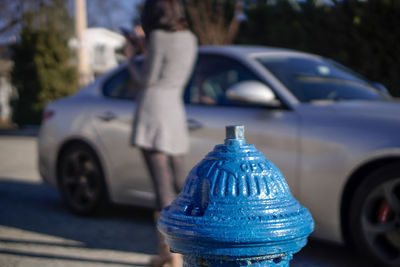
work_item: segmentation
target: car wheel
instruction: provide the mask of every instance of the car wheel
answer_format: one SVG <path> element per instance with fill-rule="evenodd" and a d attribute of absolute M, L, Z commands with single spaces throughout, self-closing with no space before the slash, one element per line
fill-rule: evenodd
<path fill-rule="evenodd" d="M 390 266 L 400 266 L 400 163 L 395 163 L 384 167 L 370 174 L 360 185 L 356 191 L 350 208 L 349 221 L 352 238 L 358 248 L 366 255 L 371 257 L 381 265 Z"/>
<path fill-rule="evenodd" d="M 106 203 L 107 197 L 103 173 L 98 159 L 94 152 L 87 146 L 83 144 L 74 144 L 65 150 L 60 159 L 60 162 L 58 176 L 58 186 L 63 199 L 69 209 L 73 212 L 80 215 L 89 215 L 93 213 Z"/>

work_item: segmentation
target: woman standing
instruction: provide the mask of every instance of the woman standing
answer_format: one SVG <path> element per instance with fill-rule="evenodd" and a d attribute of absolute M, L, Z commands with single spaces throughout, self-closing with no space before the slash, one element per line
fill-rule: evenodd
<path fill-rule="evenodd" d="M 147 0 L 142 13 L 142 25 L 146 37 L 147 49 L 147 54 L 144 65 L 144 74 L 139 73 L 131 63 L 130 69 L 133 79 L 142 85 L 143 90 L 139 93 L 133 126 L 132 137 L 132 144 L 141 149 L 150 174 L 151 175 L 157 203 L 157 210 L 154 216 L 157 220 L 160 210 L 169 205 L 183 186 L 185 177 L 183 171 L 182 155 L 188 151 L 189 145 L 188 131 L 183 101 L 183 89 L 191 74 L 197 53 L 197 41 L 194 35 L 189 31 L 183 8 L 180 0 Z M 169 263 L 174 267 L 181 266 L 181 256 L 177 254 L 171 254 L 168 247 L 165 243 L 163 237 L 159 233 L 159 256 L 152 261 L 152 266 L 161 266 L 165 263 Z"/>

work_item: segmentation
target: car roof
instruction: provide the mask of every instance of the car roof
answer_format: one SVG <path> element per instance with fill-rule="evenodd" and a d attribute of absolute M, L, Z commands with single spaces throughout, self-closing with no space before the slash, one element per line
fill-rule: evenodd
<path fill-rule="evenodd" d="M 258 55 L 268 55 L 275 54 L 273 55 L 282 54 L 280 55 L 289 54 L 293 55 L 295 54 L 301 56 L 305 56 L 318 57 L 318 56 L 311 54 L 294 50 L 284 48 L 280 48 L 263 46 L 230 45 L 228 46 L 199 46 L 199 53 L 216 53 L 220 54 L 233 55 L 245 57 L 250 57 Z"/>

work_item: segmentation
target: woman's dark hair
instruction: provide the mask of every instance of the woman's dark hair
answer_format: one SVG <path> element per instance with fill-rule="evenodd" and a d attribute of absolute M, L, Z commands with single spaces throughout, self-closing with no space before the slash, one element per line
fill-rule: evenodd
<path fill-rule="evenodd" d="M 142 26 L 146 35 L 149 36 L 150 32 L 157 29 L 162 29 L 168 31 L 176 31 L 186 29 L 188 28 L 188 24 L 186 18 L 183 6 L 181 0 L 146 0 L 141 17 L 142 21 Z"/>

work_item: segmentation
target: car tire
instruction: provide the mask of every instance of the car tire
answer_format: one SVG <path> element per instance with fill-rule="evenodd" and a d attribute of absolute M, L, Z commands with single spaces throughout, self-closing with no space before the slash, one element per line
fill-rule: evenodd
<path fill-rule="evenodd" d="M 350 233 L 353 241 L 362 254 L 372 259 L 381 266 L 400 267 L 400 163 L 394 163 L 381 168 L 369 174 L 356 190 L 350 206 L 349 223 Z"/>
<path fill-rule="evenodd" d="M 61 156 L 58 173 L 58 187 L 61 195 L 69 210 L 78 215 L 90 215 L 96 212 L 107 203 L 107 192 L 101 165 L 96 155 L 90 147 L 84 144 L 77 143 L 68 147 Z"/>

